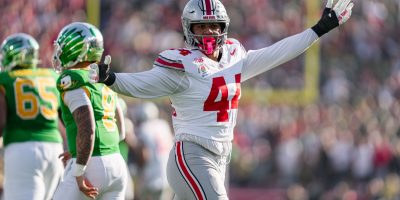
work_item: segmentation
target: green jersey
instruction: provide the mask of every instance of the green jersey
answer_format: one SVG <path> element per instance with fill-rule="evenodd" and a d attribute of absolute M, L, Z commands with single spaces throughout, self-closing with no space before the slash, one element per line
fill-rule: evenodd
<path fill-rule="evenodd" d="M 7 123 L 3 135 L 4 146 L 15 142 L 38 141 L 53 142 L 61 143 L 62 141 L 58 128 L 58 118 L 59 100 L 58 96 L 59 94 L 56 88 L 56 80 L 58 76 L 52 69 L 47 69 L 42 68 L 38 69 L 21 69 L 3 72 L 0 73 L 0 88 L 5 94 L 7 109 Z"/>
<path fill-rule="evenodd" d="M 57 87 L 60 92 L 62 99 L 65 92 L 76 89 L 81 88 L 84 90 L 90 100 L 93 109 L 96 128 L 95 131 L 95 137 L 94 148 L 92 156 L 99 156 L 119 152 L 118 144 L 119 142 L 119 132 L 116 123 L 115 114 L 118 95 L 105 85 L 100 83 L 90 84 L 88 76 L 89 71 L 81 69 L 73 70 L 65 70 L 60 76 L 57 82 Z M 77 127 L 72 114 L 67 106 L 63 103 L 61 103 L 62 113 L 62 118 L 66 127 L 67 135 L 68 147 L 72 157 L 76 157 L 76 145 Z"/>

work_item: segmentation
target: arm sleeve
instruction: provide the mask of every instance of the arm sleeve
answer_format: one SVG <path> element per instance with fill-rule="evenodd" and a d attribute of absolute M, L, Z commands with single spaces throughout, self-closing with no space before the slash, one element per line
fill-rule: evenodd
<path fill-rule="evenodd" d="M 72 114 L 77 108 L 78 108 L 84 105 L 88 105 L 91 106 L 91 104 L 90 100 L 83 89 L 79 88 L 74 90 L 66 91 L 63 99 L 64 101 L 64 102 L 69 109 Z"/>
<path fill-rule="evenodd" d="M 153 69 L 148 71 L 137 73 L 116 73 L 116 80 L 110 88 L 116 92 L 124 95 L 129 96 L 140 98 L 155 98 L 165 96 L 167 96 L 181 92 L 188 88 L 190 83 L 188 78 L 184 72 L 176 70 L 159 67 L 154 67 Z"/>
<path fill-rule="evenodd" d="M 311 29 L 307 29 L 301 33 L 288 37 L 268 47 L 257 50 L 252 50 L 248 51 L 247 55 L 244 60 L 244 64 L 242 74 L 242 82 L 264 72 L 269 70 L 286 62 L 296 57 L 302 53 L 310 47 L 314 42 L 318 40 L 317 34 Z"/>

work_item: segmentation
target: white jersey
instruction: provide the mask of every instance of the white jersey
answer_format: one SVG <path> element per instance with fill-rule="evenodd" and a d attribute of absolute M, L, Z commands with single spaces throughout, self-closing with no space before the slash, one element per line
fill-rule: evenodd
<path fill-rule="evenodd" d="M 116 74 L 116 82 L 110 87 L 116 92 L 130 96 L 142 98 L 153 98 L 168 95 L 175 111 L 172 118 L 175 135 L 188 134 L 215 141 L 225 142 L 233 140 L 233 129 L 236 123 L 239 99 L 241 95 L 240 84 L 244 81 L 279 65 L 299 55 L 319 38 L 314 31 L 308 29 L 301 33 L 282 40 L 266 48 L 247 52 L 237 40 L 230 38 L 222 48 L 222 56 L 219 63 L 208 58 L 199 50 L 181 49 L 168 50 L 160 53 L 154 64 L 154 69 L 140 73 L 126 74 L 122 73 Z"/>
<path fill-rule="evenodd" d="M 196 50 L 192 51 L 185 49 L 170 50 L 162 52 L 156 60 L 155 65 L 162 67 L 176 67 L 184 71 L 190 83 L 188 88 L 181 92 L 170 96 L 172 105 L 175 111 L 173 115 L 173 125 L 176 134 L 187 133 L 194 135 L 219 141 L 226 141 L 232 139 L 232 134 L 236 119 L 238 108 L 238 103 L 241 93 L 240 87 L 242 62 L 246 52 L 236 40 L 228 40 L 222 50 L 223 54 L 219 63 L 208 58 L 200 51 Z"/>

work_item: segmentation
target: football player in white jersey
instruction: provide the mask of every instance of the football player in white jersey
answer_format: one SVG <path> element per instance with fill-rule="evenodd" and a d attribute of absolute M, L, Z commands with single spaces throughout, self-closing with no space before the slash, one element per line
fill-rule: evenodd
<path fill-rule="evenodd" d="M 91 66 L 91 80 L 108 84 L 115 91 L 122 94 L 138 98 L 154 98 L 167 95 L 171 101 L 174 112 L 172 117 L 175 136 L 175 144 L 170 153 L 167 169 L 168 180 L 175 193 L 175 199 L 219 199 L 229 199 L 224 184 L 226 164 L 231 152 L 231 145 L 241 91 L 240 86 L 242 82 L 282 64 L 296 57 L 302 53 L 323 35 L 348 20 L 351 15 L 353 4 L 350 0 L 339 0 L 332 8 L 333 0 L 329 0 L 320 20 L 312 27 L 300 33 L 284 39 L 270 46 L 261 49 L 246 51 L 238 40 L 226 38 L 230 20 L 222 3 L 218 0 L 189 0 L 183 11 L 182 18 L 183 31 L 188 48 L 174 49 L 161 52 L 155 60 L 153 70 L 137 73 L 113 73 L 109 67 L 110 59 L 106 60 L 105 64 Z"/>

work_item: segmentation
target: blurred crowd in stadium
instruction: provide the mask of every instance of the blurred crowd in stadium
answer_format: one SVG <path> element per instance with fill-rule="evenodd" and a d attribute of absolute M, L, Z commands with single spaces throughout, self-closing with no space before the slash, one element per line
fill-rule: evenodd
<path fill-rule="evenodd" d="M 315 102 L 306 106 L 290 105 L 273 105 L 250 100 L 241 104 L 235 136 L 235 145 L 231 160 L 230 171 L 230 184 L 232 188 L 250 187 L 271 190 L 293 199 L 400 199 L 400 193 L 400 71 L 400 11 L 400 0 L 355 0 L 352 19 L 338 31 L 334 31 L 329 36 L 321 38 L 320 89 L 320 98 Z M 150 68 L 156 55 L 162 50 L 184 46 L 180 18 L 186 0 L 121 0 L 117 2 L 110 0 L 102 0 L 101 19 L 100 28 L 104 35 L 106 53 L 112 54 L 113 60 L 113 68 L 121 72 L 138 72 Z M 285 37 L 301 31 L 305 26 L 305 0 L 222 0 L 228 11 L 231 21 L 229 35 L 242 41 L 246 49 L 256 49 L 273 43 Z M 12 33 L 23 32 L 33 35 L 40 44 L 41 65 L 51 67 L 51 58 L 54 40 L 59 30 L 65 25 L 73 21 L 86 21 L 86 0 L 40 0 L 30 1 L 0 0 L 1 23 L 0 36 L 1 40 Z M 303 55 L 301 57 L 250 81 L 245 87 L 267 89 L 271 88 L 290 89 L 303 87 Z M 169 121 L 169 113 L 168 101 L 162 101 L 158 104 L 163 109 L 164 117 Z M 130 102 L 130 106 L 138 102 Z"/>

